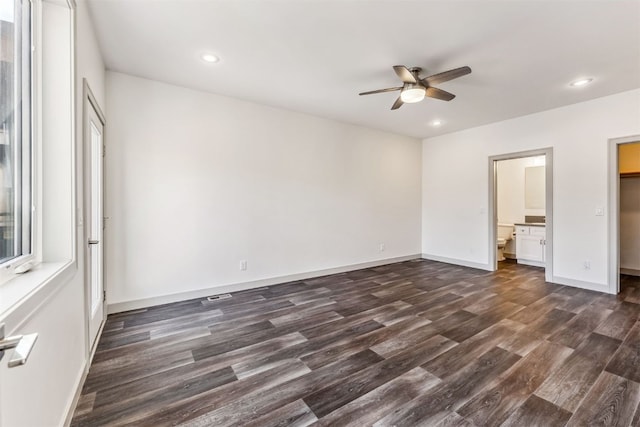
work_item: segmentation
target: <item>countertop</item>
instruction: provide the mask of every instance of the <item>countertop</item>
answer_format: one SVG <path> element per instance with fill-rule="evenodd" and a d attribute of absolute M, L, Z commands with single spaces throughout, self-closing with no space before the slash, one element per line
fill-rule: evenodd
<path fill-rule="evenodd" d="M 541 223 L 537 222 L 533 223 L 533 222 L 531 223 L 516 223 L 513 225 L 520 226 L 530 226 L 545 227 L 546 225 L 545 223 Z"/>

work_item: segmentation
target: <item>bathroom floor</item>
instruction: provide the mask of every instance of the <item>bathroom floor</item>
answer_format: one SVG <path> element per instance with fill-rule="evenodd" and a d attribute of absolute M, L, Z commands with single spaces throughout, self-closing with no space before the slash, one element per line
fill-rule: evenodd
<path fill-rule="evenodd" d="M 518 265 L 516 260 L 507 258 L 503 261 L 498 262 L 498 270 L 506 269 L 509 268 L 513 268 L 513 267 Z M 545 270 L 544 269 L 537 267 L 533 267 L 531 268 L 536 268 L 541 270 Z"/>

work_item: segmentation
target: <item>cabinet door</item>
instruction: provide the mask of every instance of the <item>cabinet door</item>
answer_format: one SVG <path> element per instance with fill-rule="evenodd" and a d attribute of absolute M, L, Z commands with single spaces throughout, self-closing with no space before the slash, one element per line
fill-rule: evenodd
<path fill-rule="evenodd" d="M 540 236 L 522 235 L 518 235 L 516 238 L 516 254 L 518 259 L 528 260 L 535 261 L 544 261 L 543 254 L 543 246 L 541 243 L 542 238 Z"/>

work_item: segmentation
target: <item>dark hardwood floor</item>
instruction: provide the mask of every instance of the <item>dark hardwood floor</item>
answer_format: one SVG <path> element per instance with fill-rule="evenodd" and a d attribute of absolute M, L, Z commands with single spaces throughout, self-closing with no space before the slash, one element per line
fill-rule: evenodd
<path fill-rule="evenodd" d="M 75 426 L 123 425 L 256 426 L 314 425 L 393 426 L 533 426 L 640 425 L 640 277 L 622 276 L 622 294 L 614 296 L 545 283 L 542 269 L 505 263 L 494 273 L 423 260 L 417 260 L 236 293 L 231 298 L 214 302 L 198 299 L 109 316 L 71 424 Z"/>

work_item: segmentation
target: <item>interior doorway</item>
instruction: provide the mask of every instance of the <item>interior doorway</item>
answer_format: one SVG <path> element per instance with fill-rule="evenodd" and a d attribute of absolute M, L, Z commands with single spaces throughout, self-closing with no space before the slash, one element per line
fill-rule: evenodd
<path fill-rule="evenodd" d="M 621 283 L 637 283 L 640 279 L 640 225 L 640 135 L 609 140 L 609 270 L 609 291 L 616 294 L 621 292 Z"/>
<path fill-rule="evenodd" d="M 489 213 L 488 217 L 489 241 L 489 264 L 494 272 L 503 258 L 512 258 L 516 263 L 536 266 L 545 268 L 545 281 L 552 281 L 553 272 L 553 167 L 552 148 L 539 149 L 493 156 L 489 157 Z"/>
<path fill-rule="evenodd" d="M 86 307 L 88 338 L 88 353 L 92 354 L 106 316 L 104 282 L 104 241 L 103 236 L 104 218 L 104 136 L 105 118 L 85 79 L 84 84 L 84 112 L 83 135 L 84 171 L 84 204 L 85 218 L 84 227 L 85 233 Z"/>

